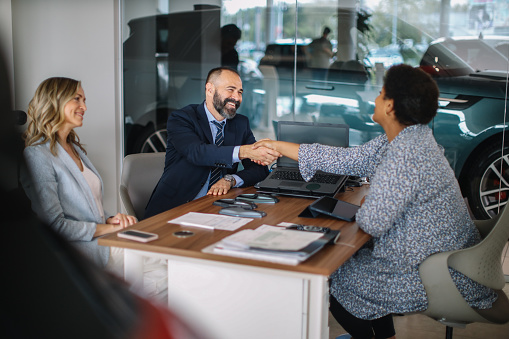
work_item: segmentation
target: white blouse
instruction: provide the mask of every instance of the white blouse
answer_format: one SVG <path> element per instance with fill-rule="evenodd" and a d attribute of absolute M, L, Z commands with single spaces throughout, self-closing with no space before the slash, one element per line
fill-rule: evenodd
<path fill-rule="evenodd" d="M 82 162 L 83 168 L 84 169 L 82 173 L 83 173 L 85 179 L 90 187 L 98 208 L 103 219 L 104 221 L 104 209 L 102 203 L 102 192 L 101 183 L 99 177 L 87 167 Z"/>

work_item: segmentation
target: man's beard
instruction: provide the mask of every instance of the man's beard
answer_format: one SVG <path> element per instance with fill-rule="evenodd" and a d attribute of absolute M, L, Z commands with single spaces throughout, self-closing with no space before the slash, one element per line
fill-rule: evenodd
<path fill-rule="evenodd" d="M 213 105 L 217 112 L 223 117 L 227 119 L 231 119 L 236 116 L 236 112 L 240 105 L 240 102 L 235 100 L 231 98 L 227 98 L 222 101 L 222 100 L 219 94 L 218 94 L 216 90 L 213 97 Z M 228 101 L 235 104 L 235 108 L 233 108 L 227 105 Z"/>

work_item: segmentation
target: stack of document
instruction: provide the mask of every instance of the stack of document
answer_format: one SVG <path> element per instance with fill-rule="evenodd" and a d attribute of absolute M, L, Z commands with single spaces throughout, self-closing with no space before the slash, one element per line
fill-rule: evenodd
<path fill-rule="evenodd" d="M 251 229 L 243 230 L 225 238 L 213 246 L 212 251 L 213 253 L 245 258 L 272 262 L 290 265 L 296 265 L 307 259 L 319 250 L 326 244 L 331 241 L 331 237 L 320 232 L 313 232 L 288 230 L 283 227 L 279 227 L 266 225 L 262 225 L 256 229 Z"/>

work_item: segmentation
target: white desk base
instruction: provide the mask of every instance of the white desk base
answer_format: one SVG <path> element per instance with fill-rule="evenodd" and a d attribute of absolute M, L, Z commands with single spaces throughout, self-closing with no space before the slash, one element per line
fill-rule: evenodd
<path fill-rule="evenodd" d="M 181 315 L 193 326 L 199 329 L 206 329 L 206 333 L 212 334 L 212 338 L 231 339 L 258 339 L 262 338 L 295 339 L 329 339 L 328 316 L 328 277 L 320 275 L 286 271 L 252 266 L 219 262 L 136 250 L 125 249 L 125 278 L 131 285 L 134 290 L 140 290 L 143 285 L 143 257 L 156 257 L 168 259 L 168 301 L 171 308 Z"/>

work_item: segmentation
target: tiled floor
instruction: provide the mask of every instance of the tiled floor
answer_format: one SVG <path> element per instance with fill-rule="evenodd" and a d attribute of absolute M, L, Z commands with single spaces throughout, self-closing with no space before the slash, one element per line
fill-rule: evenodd
<path fill-rule="evenodd" d="M 396 329 L 396 339 L 426 339 L 445 338 L 445 326 L 423 315 L 415 314 L 417 315 L 395 316 L 394 321 Z M 465 329 L 454 328 L 453 333 L 453 339 L 479 338 L 480 339 L 509 339 L 509 323 L 502 325 L 496 325 L 480 323 L 474 323 L 467 325 Z M 329 314 L 330 339 L 334 339 L 339 335 L 345 333 L 341 326 L 337 323 L 333 317 Z M 509 242 L 503 253 L 503 268 L 506 275 L 506 282 L 509 275 Z M 504 290 L 509 297 L 509 283 L 507 283 Z"/>

